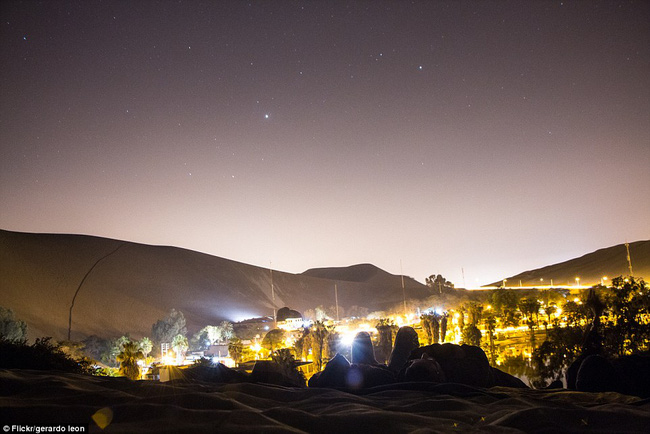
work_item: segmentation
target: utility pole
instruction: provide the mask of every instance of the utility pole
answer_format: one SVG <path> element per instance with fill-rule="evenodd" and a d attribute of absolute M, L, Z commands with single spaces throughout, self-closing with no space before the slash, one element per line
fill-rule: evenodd
<path fill-rule="evenodd" d="M 277 328 L 277 324 L 276 309 L 275 303 L 274 286 L 273 275 L 272 264 L 270 260 L 270 268 L 271 286 L 272 298 L 273 310 L 273 314 L 274 328 Z"/>
<path fill-rule="evenodd" d="M 400 265 L 401 281 L 403 296 L 403 300 L 404 314 L 406 318 L 407 316 L 407 312 L 405 294 L 404 276 L 403 272 L 402 261 L 400 258 Z"/>
<path fill-rule="evenodd" d="M 466 288 L 466 284 L 465 279 L 464 269 L 465 268 L 461 267 L 462 276 L 463 284 L 463 288 L 467 289 Z"/>
<path fill-rule="evenodd" d="M 335 297 L 336 313 L 336 317 L 337 323 L 339 320 L 339 315 L 338 296 L 338 292 L 337 285 L 335 282 Z"/>
<path fill-rule="evenodd" d="M 629 243 L 625 242 L 625 245 L 627 253 L 627 257 L 628 265 L 631 278 L 633 275 L 633 271 L 632 267 L 631 258 L 629 250 Z"/>

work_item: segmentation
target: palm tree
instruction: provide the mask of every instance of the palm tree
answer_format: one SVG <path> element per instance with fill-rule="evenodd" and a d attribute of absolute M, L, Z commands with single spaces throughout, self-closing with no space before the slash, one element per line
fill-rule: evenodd
<path fill-rule="evenodd" d="M 387 361 L 390 355 L 393 343 L 393 337 L 397 330 L 397 326 L 390 320 L 385 318 L 381 318 L 375 327 L 377 329 L 379 336 L 379 347 L 381 351 L 381 357 L 383 362 Z"/>
<path fill-rule="evenodd" d="M 153 344 L 151 340 L 147 337 L 143 337 L 140 341 L 139 344 L 141 350 L 146 358 L 152 350 L 153 348 Z"/>
<path fill-rule="evenodd" d="M 236 365 L 240 364 L 243 353 L 243 345 L 240 339 L 235 337 L 230 340 L 228 348 L 229 356 L 234 360 Z"/>
<path fill-rule="evenodd" d="M 491 314 L 490 314 L 485 317 L 485 324 L 488 331 L 489 340 L 490 348 L 490 355 L 491 365 L 494 366 L 496 361 L 496 358 L 494 342 L 494 334 L 496 327 L 496 321 L 495 317 Z"/>
<path fill-rule="evenodd" d="M 321 371 L 323 364 L 323 356 L 326 352 L 327 338 L 331 330 L 321 321 L 316 321 L 313 326 L 310 334 L 311 336 L 312 355 L 315 366 L 316 364 L 317 371 Z"/>
<path fill-rule="evenodd" d="M 117 361 L 120 362 L 119 374 L 133 380 L 139 379 L 140 375 L 140 367 L 137 362 L 144 359 L 145 357 L 136 342 L 128 341 L 122 346 L 122 350 L 116 357 Z"/>
<path fill-rule="evenodd" d="M 173 338 L 172 343 L 172 347 L 177 356 L 177 360 L 180 361 L 184 358 L 186 352 L 189 347 L 188 341 L 186 337 L 181 334 L 178 334 Z"/>
<path fill-rule="evenodd" d="M 233 325 L 231 322 L 227 321 L 222 321 L 219 326 L 221 330 L 221 338 L 225 341 L 229 340 L 230 339 L 234 336 L 234 330 Z"/>
<path fill-rule="evenodd" d="M 541 306 L 539 302 L 535 299 L 527 299 L 525 298 L 519 301 L 519 308 L 522 313 L 527 316 L 527 324 L 530 331 L 530 335 L 531 351 L 535 349 L 535 339 L 534 328 L 535 322 L 533 321 L 533 317 L 539 315 L 539 310 Z"/>

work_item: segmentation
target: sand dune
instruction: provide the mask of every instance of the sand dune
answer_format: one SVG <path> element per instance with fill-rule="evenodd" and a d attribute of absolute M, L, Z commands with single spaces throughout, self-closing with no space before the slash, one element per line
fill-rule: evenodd
<path fill-rule="evenodd" d="M 615 393 L 591 393 L 500 388 L 482 389 L 456 384 L 404 383 L 368 389 L 352 393 L 331 389 L 296 389 L 257 384 L 213 384 L 202 382 L 163 383 L 46 372 L 13 370 L 0 370 L 0 418 L 2 424 L 31 423 L 88 423 L 93 432 L 122 432 L 145 433 L 174 432 L 302 432 L 325 433 L 366 432 L 546 432 L 650 432 L 650 401 Z M 100 423 L 110 419 L 108 426 L 102 431 L 93 420 L 93 414 Z"/>
<path fill-rule="evenodd" d="M 57 234 L 29 234 L 0 230 L 0 305 L 14 310 L 17 317 L 27 322 L 30 338 L 49 336 L 59 339 L 66 338 L 70 304 L 80 282 L 96 261 L 109 253 L 88 275 L 75 301 L 72 326 L 74 340 L 88 335 L 117 336 L 127 332 L 136 337 L 150 334 L 152 324 L 166 315 L 172 307 L 184 312 L 191 332 L 224 319 L 235 321 L 273 313 L 270 270 L 175 247 L 146 245 L 90 236 Z M 274 271 L 275 308 L 286 306 L 302 311 L 321 305 L 328 307 L 334 305 L 334 280 L 315 276 Z M 368 281 L 341 281 L 338 285 L 338 300 L 341 307 L 362 306 L 371 310 L 381 310 L 402 302 L 401 278 L 371 266 L 376 275 Z M 406 277 L 406 298 L 424 299 L 429 293 L 427 286 Z"/>

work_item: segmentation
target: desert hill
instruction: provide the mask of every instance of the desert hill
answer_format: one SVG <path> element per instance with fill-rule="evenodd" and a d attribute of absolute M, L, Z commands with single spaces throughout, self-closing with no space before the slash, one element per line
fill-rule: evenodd
<path fill-rule="evenodd" d="M 505 278 L 511 283 L 507 285 L 518 286 L 521 279 L 522 286 L 549 285 L 552 278 L 554 286 L 576 285 L 575 279 L 579 276 L 581 285 L 595 285 L 601 283 L 601 278 L 605 276 L 610 279 L 621 275 L 625 276 L 629 274 L 626 248 L 624 244 L 620 244 L 611 247 L 600 249 L 577 258 L 541 268 L 527 271 Z M 634 276 L 644 277 L 647 281 L 650 276 L 650 240 L 645 240 L 629 243 L 629 248 Z M 498 286 L 502 284 L 501 280 L 484 286 Z"/>
<path fill-rule="evenodd" d="M 114 336 L 127 333 L 137 337 L 150 334 L 152 324 L 166 315 L 172 307 L 184 312 L 190 332 L 224 319 L 235 321 L 261 315 L 272 315 L 271 272 L 267 269 L 180 248 L 148 245 L 83 235 L 22 233 L 0 230 L 0 305 L 13 309 L 17 316 L 28 323 L 30 338 L 46 335 L 59 339 L 66 338 L 70 304 L 81 281 L 97 261 L 103 257 L 87 276 L 76 298 L 72 318 L 72 339 L 80 339 L 87 335 Z M 301 311 L 321 305 L 328 307 L 334 304 L 334 281 L 324 276 L 288 273 L 273 270 L 276 308 L 287 306 Z M 386 309 L 402 301 L 401 278 L 369 265 L 374 269 L 374 275 L 366 279 L 338 281 L 338 297 L 340 306 L 347 308 L 355 305 L 374 310 Z M 406 297 L 417 299 L 424 298 L 429 294 L 425 285 L 405 277 Z"/>
<path fill-rule="evenodd" d="M 302 273 L 303 275 L 340 281 L 361 282 L 366 282 L 379 281 L 384 283 L 393 277 L 399 279 L 401 276 L 395 276 L 388 273 L 371 264 L 358 264 L 347 267 L 341 267 L 319 268 L 310 269 Z"/>

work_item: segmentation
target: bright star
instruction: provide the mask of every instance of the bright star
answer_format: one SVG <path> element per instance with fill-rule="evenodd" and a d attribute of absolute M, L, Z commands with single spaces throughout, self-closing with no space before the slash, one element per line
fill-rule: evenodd
<path fill-rule="evenodd" d="M 264 116 L 266 120 L 267 119 L 269 118 L 269 114 L 265 114 Z"/>

